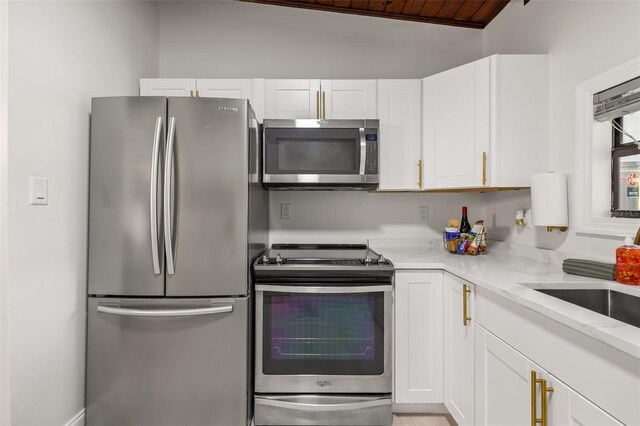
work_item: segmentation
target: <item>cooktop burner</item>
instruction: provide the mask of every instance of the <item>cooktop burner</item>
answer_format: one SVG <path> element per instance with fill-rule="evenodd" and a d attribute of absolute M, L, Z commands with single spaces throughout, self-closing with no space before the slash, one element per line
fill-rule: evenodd
<path fill-rule="evenodd" d="M 255 261 L 254 266 L 256 281 L 270 280 L 275 281 L 284 279 L 288 282 L 298 279 L 305 280 L 312 278 L 319 280 L 332 280 L 360 278 L 364 280 L 380 278 L 390 281 L 393 271 L 393 264 L 382 255 L 362 244 L 274 244 L 269 250 Z"/>

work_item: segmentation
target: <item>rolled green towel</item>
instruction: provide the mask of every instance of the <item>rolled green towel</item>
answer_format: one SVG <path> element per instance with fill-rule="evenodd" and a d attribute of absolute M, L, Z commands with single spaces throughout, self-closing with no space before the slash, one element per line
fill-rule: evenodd
<path fill-rule="evenodd" d="M 571 274 L 607 280 L 615 280 L 615 264 L 601 262 L 582 259 L 567 259 L 563 262 L 563 266 L 562 268 L 564 272 Z"/>

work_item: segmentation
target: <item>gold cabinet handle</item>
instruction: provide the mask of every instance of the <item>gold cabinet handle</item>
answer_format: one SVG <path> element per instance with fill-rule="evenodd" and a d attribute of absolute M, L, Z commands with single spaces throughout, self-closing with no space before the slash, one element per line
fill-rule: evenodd
<path fill-rule="evenodd" d="M 487 153 L 485 152 L 483 152 L 482 161 L 482 184 L 483 186 L 486 185 L 487 177 Z"/>
<path fill-rule="evenodd" d="M 471 318 L 468 314 L 468 297 L 471 293 L 471 289 L 470 288 L 467 284 L 463 284 L 463 294 L 462 292 L 463 300 L 463 325 L 466 326 L 470 323 L 471 319 Z"/>
<path fill-rule="evenodd" d="M 418 160 L 417 164 L 418 166 L 418 188 L 421 189 L 422 189 L 422 173 L 423 175 L 422 168 L 422 160 Z"/>
<path fill-rule="evenodd" d="M 325 97 L 326 93 L 324 90 L 322 93 L 322 118 L 325 119 L 326 119 L 326 95 Z"/>
<path fill-rule="evenodd" d="M 320 91 L 316 91 L 316 118 L 319 119 L 320 119 Z"/>
<path fill-rule="evenodd" d="M 199 92 L 199 90 L 196 90 L 196 97 L 200 97 Z"/>
<path fill-rule="evenodd" d="M 548 416 L 548 402 L 547 394 L 554 391 L 553 387 L 547 387 L 547 381 L 544 379 L 538 379 L 535 371 L 531 371 L 531 426 L 535 426 L 539 423 L 542 426 L 547 426 Z M 537 418 L 537 384 L 541 384 L 541 417 Z"/>
<path fill-rule="evenodd" d="M 194 97 L 194 95 L 193 90 L 190 90 L 190 97 Z"/>

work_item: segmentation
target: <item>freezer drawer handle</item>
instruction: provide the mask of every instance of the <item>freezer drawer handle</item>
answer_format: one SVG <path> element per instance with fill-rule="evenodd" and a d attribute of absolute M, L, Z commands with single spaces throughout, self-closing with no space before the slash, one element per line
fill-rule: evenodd
<path fill-rule="evenodd" d="M 350 403 L 328 404 L 319 404 L 299 403 L 270 399 L 260 398 L 256 398 L 256 404 L 261 405 L 289 409 L 293 409 L 301 411 L 341 411 L 361 409 L 390 405 L 391 405 L 390 399 L 382 399 Z"/>
<path fill-rule="evenodd" d="M 225 305 L 223 306 L 219 306 L 203 308 L 179 309 L 166 309 L 156 310 L 123 308 L 110 306 L 98 306 L 97 311 L 103 313 L 126 316 L 155 317 L 170 317 L 187 316 L 206 315 L 224 313 L 228 313 L 233 311 L 233 305 Z"/>
<path fill-rule="evenodd" d="M 157 211 L 158 205 L 157 197 L 158 187 L 158 168 L 160 141 L 162 130 L 162 117 L 158 116 L 156 120 L 154 135 L 152 158 L 151 162 L 150 193 L 150 221 L 151 243 L 153 268 L 155 276 L 160 274 L 160 263 L 158 237 Z"/>
<path fill-rule="evenodd" d="M 173 164 L 173 150 L 175 135 L 175 117 L 170 117 L 169 122 L 168 135 L 165 155 L 164 184 L 164 227 L 165 247 L 167 267 L 167 274 L 171 275 L 175 274 L 172 224 L 172 199 L 171 195 Z"/>

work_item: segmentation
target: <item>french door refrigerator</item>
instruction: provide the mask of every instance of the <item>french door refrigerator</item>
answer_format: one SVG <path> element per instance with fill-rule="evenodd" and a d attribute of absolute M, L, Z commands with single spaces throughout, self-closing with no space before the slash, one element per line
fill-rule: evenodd
<path fill-rule="evenodd" d="M 233 99 L 142 97 L 92 98 L 90 161 L 86 425 L 182 425 L 246 425 L 250 416 L 250 263 L 267 245 L 268 196 L 260 182 L 260 129 L 247 100 Z"/>

